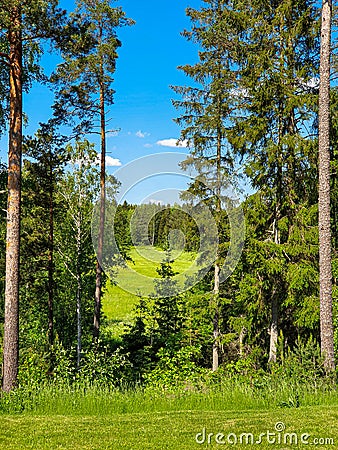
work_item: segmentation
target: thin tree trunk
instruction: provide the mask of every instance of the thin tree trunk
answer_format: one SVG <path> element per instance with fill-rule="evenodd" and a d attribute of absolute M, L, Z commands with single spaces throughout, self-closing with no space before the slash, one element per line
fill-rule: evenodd
<path fill-rule="evenodd" d="M 244 354 L 244 340 L 247 333 L 247 329 L 243 326 L 241 329 L 239 336 L 239 354 L 240 358 L 243 358 Z"/>
<path fill-rule="evenodd" d="M 215 308 L 214 310 L 213 325 L 213 332 L 212 371 L 217 371 L 219 364 L 219 338 L 220 334 L 219 323 L 219 292 L 220 280 L 219 251 L 217 251 L 216 260 L 214 267 L 214 288 L 213 292 Z M 219 222 L 219 218 L 221 211 L 221 151 L 222 139 L 221 130 L 221 126 L 219 126 L 217 132 L 217 145 L 216 168 L 216 219 L 217 225 Z"/>
<path fill-rule="evenodd" d="M 318 204 L 319 212 L 319 259 L 320 281 L 320 318 L 321 340 L 321 351 L 325 359 L 325 366 L 327 371 L 334 370 L 335 365 L 334 360 L 333 328 L 332 315 L 332 279 L 331 256 L 330 200 L 330 68 L 331 38 L 332 0 L 324 0 L 322 8 L 320 61 L 319 113 L 319 200 Z"/>
<path fill-rule="evenodd" d="M 276 290 L 273 290 L 271 297 L 271 322 L 269 331 L 270 337 L 269 361 L 273 363 L 276 362 L 277 349 L 278 337 L 278 294 Z M 275 244 L 280 244 L 279 233 L 278 231 L 277 220 L 275 219 L 273 227 L 274 239 Z M 278 210 L 275 215 L 278 216 Z"/>
<path fill-rule="evenodd" d="M 81 267 L 81 254 L 82 256 L 81 240 L 82 218 L 80 217 L 79 219 L 77 237 L 77 256 L 76 275 L 77 285 L 76 300 L 77 322 L 77 368 L 79 370 L 81 361 L 82 341 L 82 337 L 81 314 L 81 294 L 82 290 Z M 81 217 L 81 211 L 80 214 Z"/>
<path fill-rule="evenodd" d="M 269 362 L 271 362 L 275 363 L 276 361 L 277 348 L 278 338 L 278 302 L 277 297 L 275 293 L 272 294 L 271 311 L 271 323 L 269 332 L 270 334 L 270 341 L 269 358 Z"/>
<path fill-rule="evenodd" d="M 81 362 L 82 342 L 82 337 L 81 316 L 81 279 L 80 276 L 77 280 L 77 292 L 76 296 L 77 310 L 77 369 L 81 368 L 80 367 Z"/>
<path fill-rule="evenodd" d="M 48 263 L 48 332 L 49 344 L 52 345 L 54 338 L 53 315 L 53 307 L 54 279 L 53 281 L 54 273 L 53 251 L 54 249 L 54 217 L 53 186 L 53 168 L 52 155 L 50 155 L 49 180 L 50 184 L 49 199 L 49 240 Z"/>
<path fill-rule="evenodd" d="M 213 336 L 212 359 L 212 371 L 217 371 L 219 364 L 219 337 L 220 333 L 219 328 L 219 277 L 220 267 L 216 261 L 214 268 L 214 291 L 213 291 L 215 306 L 214 310 L 213 325 Z"/>
<path fill-rule="evenodd" d="M 283 104 L 280 100 L 279 105 L 277 146 L 277 154 L 276 161 L 277 165 L 276 170 L 276 202 L 274 219 L 273 224 L 273 233 L 274 243 L 279 246 L 280 243 L 280 235 L 278 226 L 281 214 L 283 190 L 282 182 L 283 176 L 283 161 L 281 143 L 283 132 Z M 278 290 L 274 290 L 271 294 L 271 322 L 269 330 L 270 339 L 269 356 L 269 362 L 274 363 L 276 362 L 278 337 L 278 321 L 279 317 L 278 310 Z M 282 39 L 280 39 L 280 47 L 282 50 L 283 44 Z M 281 59 L 281 68 L 283 63 L 283 59 Z"/>
<path fill-rule="evenodd" d="M 95 301 L 94 310 L 93 340 L 97 341 L 99 337 L 100 325 L 101 304 L 102 288 L 102 275 L 103 271 L 101 266 L 103 253 L 104 239 L 105 206 L 106 197 L 105 180 L 105 170 L 106 148 L 105 114 L 105 101 L 103 75 L 103 68 L 101 65 L 100 98 L 101 146 L 101 157 L 100 180 L 100 212 L 99 225 L 98 242 L 97 253 L 96 276 Z"/>
<path fill-rule="evenodd" d="M 20 257 L 20 218 L 21 196 L 21 170 L 22 148 L 22 49 L 21 26 L 21 10 L 19 6 L 13 6 L 11 26 L 9 32 L 10 52 L 9 56 L 10 68 L 10 115 L 8 169 L 8 194 L 7 217 L 6 256 L 5 318 L 4 329 L 3 370 L 3 379 L 2 388 L 5 392 L 9 392 L 16 386 L 18 369 L 19 323 L 19 279 Z"/>

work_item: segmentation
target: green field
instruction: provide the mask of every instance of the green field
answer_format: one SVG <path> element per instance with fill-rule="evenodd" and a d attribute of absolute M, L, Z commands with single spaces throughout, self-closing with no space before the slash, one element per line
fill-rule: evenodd
<path fill-rule="evenodd" d="M 128 262 L 128 266 L 133 270 L 120 269 L 116 279 L 116 286 L 109 280 L 103 298 L 103 312 L 109 321 L 113 330 L 114 334 L 118 334 L 122 331 L 124 322 L 130 322 L 132 315 L 133 309 L 138 300 L 138 296 L 134 292 L 140 292 L 140 294 L 146 294 L 154 291 L 154 287 L 153 278 L 160 278 L 156 270 L 165 257 L 165 252 L 149 247 L 140 247 L 131 249 L 130 256 L 132 260 Z M 193 253 L 183 252 L 180 254 L 173 252 L 171 256 L 174 261 L 173 266 L 174 271 L 180 274 L 190 270 L 194 271 L 196 268 L 195 259 L 196 255 Z M 128 288 L 129 291 L 121 288 L 120 284 Z M 140 275 L 145 277 L 140 279 Z"/>
<path fill-rule="evenodd" d="M 0 448 L 5 450 L 46 449 L 99 450 L 103 449 L 122 450 L 187 450 L 224 448 L 228 449 L 249 448 L 274 449 L 311 448 L 323 449 L 337 448 L 332 442 L 338 443 L 338 406 L 311 406 L 294 409 L 273 409 L 265 408 L 257 410 L 221 409 L 210 410 L 192 409 L 184 409 L 170 410 L 169 401 L 167 411 L 148 411 L 135 413 L 115 411 L 114 404 L 111 404 L 111 411 L 87 415 L 72 410 L 68 415 L 51 414 L 45 415 L 39 414 L 5 415 L 1 417 Z M 249 433 L 253 436 L 254 442 L 258 442 L 261 435 L 261 443 L 247 446 L 246 439 L 251 439 Z M 292 445 L 290 445 L 291 436 L 287 433 L 292 433 Z M 284 431 L 277 432 L 275 426 L 279 429 Z M 267 432 L 270 432 L 268 443 Z"/>

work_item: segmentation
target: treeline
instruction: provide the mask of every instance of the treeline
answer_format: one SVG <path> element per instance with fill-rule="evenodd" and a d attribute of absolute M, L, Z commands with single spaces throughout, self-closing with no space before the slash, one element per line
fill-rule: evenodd
<path fill-rule="evenodd" d="M 163 250 L 174 250 L 175 248 L 184 250 L 188 252 L 198 252 L 200 244 L 198 225 L 190 213 L 194 207 L 187 204 L 179 205 L 148 204 L 130 205 L 125 201 L 122 205 L 117 205 L 114 217 L 114 235 L 120 250 L 133 246 L 152 245 Z M 169 234 L 179 229 L 182 233 L 181 239 L 174 239 L 170 248 Z"/>
<path fill-rule="evenodd" d="M 134 23 L 108 1 L 79 0 L 71 15 L 58 8 L 58 2 L 5 0 L 0 15 L 0 90 L 2 94 L 0 121 L 3 132 L 9 122 L 9 166 L 1 166 L 0 185 L 1 220 L 0 225 L 1 311 L 3 315 L 3 390 L 8 391 L 21 384 L 51 380 L 101 382 L 188 382 L 223 367 L 228 373 L 273 370 L 295 351 L 298 365 L 314 360 L 313 373 L 330 373 L 335 367 L 334 348 L 337 344 L 337 286 L 338 268 L 337 245 L 337 89 L 329 84 L 330 29 L 323 27 L 320 49 L 320 26 L 331 23 L 332 2 L 323 2 L 322 20 L 317 2 L 306 0 L 247 1 L 203 0 L 200 10 L 187 8 L 192 27 L 182 35 L 199 46 L 198 63 L 179 67 L 191 81 L 191 86 L 173 86 L 181 137 L 191 152 L 181 166 L 198 174 L 182 198 L 186 205 L 185 212 L 172 205 L 116 205 L 114 198 L 120 182 L 106 174 L 105 160 L 106 150 L 107 106 L 113 104 L 113 78 L 119 46 L 117 28 Z M 114 235 L 123 257 L 128 258 L 132 246 L 149 243 L 168 252 L 159 267 L 152 297 L 140 298 L 133 321 L 118 340 L 112 338 L 101 304 L 106 278 L 100 263 L 105 258 L 104 225 L 110 218 L 109 205 L 115 210 Z M 219 243 L 212 267 L 206 276 L 183 294 L 176 284 L 171 258 L 170 231 L 180 229 L 176 245 L 192 253 L 200 250 L 200 235 L 192 213 L 197 204 L 206 204 L 217 227 Z M 22 98 L 33 81 L 48 82 L 56 94 L 52 114 L 33 136 L 22 136 L 23 119 Z M 238 189 L 244 174 L 254 192 L 241 204 L 247 224 L 242 256 L 227 280 L 222 280 L 221 271 L 234 238 L 239 252 L 242 248 L 231 228 L 228 213 L 240 207 L 227 193 L 229 188 Z M 48 80 L 38 59 L 47 41 L 62 60 Z M 82 136 L 96 131 L 99 122 L 100 152 Z M 94 211 L 98 218 L 92 231 L 91 226 Z M 331 74 L 335 72 L 335 58 L 332 54 Z M 92 237 L 96 244 L 96 255 L 92 245 Z"/>

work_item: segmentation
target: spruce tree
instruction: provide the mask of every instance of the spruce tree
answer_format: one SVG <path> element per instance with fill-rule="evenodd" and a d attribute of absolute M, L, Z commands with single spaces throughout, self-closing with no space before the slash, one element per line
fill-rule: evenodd
<path fill-rule="evenodd" d="M 317 10 L 312 0 L 276 0 L 270 3 L 255 0 L 248 2 L 238 2 L 238 6 L 246 13 L 247 19 L 245 30 L 239 44 L 240 62 L 239 78 L 243 96 L 241 104 L 242 114 L 236 117 L 230 140 L 242 155 L 245 161 L 246 171 L 254 189 L 260 190 L 268 202 L 271 213 L 267 227 L 267 239 L 275 244 L 271 248 L 271 261 L 280 253 L 280 246 L 286 243 L 297 213 L 302 204 L 312 200 L 308 192 L 313 190 L 313 181 L 309 175 L 315 175 L 313 160 L 314 143 L 313 136 L 309 135 L 308 128 L 316 121 L 316 93 L 313 83 L 318 74 L 318 45 Z M 280 308 L 285 299 L 284 279 L 286 275 L 281 266 L 279 272 L 274 274 L 274 289 L 270 292 L 271 316 L 269 361 L 276 361 L 279 315 Z"/>
<path fill-rule="evenodd" d="M 21 279 L 25 287 L 25 299 L 34 297 L 39 300 L 39 308 L 47 312 L 48 345 L 52 346 L 54 341 L 54 294 L 55 288 L 54 269 L 55 247 L 54 243 L 55 221 L 55 216 L 60 213 L 56 200 L 56 191 L 57 183 L 62 174 L 66 159 L 62 138 L 56 134 L 55 130 L 46 124 L 40 124 L 40 128 L 34 137 L 27 137 L 24 141 L 24 154 L 27 158 L 24 162 L 23 208 L 22 219 L 23 223 L 22 264 L 23 272 Z"/>
<path fill-rule="evenodd" d="M 222 207 L 222 190 L 229 185 L 229 178 L 233 171 L 235 164 L 235 156 L 231 149 L 227 138 L 231 124 L 231 120 L 238 101 L 237 64 L 236 43 L 241 32 L 241 14 L 236 11 L 228 1 L 222 0 L 204 0 L 202 8 L 198 10 L 187 8 L 187 14 L 192 23 L 191 31 L 186 30 L 182 33 L 185 38 L 199 45 L 199 62 L 193 65 L 187 65 L 179 67 L 192 81 L 194 85 L 187 87 L 173 86 L 174 91 L 184 99 L 173 101 L 174 106 L 182 111 L 182 115 L 175 120 L 182 128 L 180 139 L 187 141 L 191 151 L 191 156 L 183 163 L 183 167 L 194 166 L 201 177 L 192 185 L 190 190 L 200 196 L 205 196 L 207 187 L 209 199 L 213 208 L 216 222 L 219 223 Z M 212 370 L 217 370 L 219 364 L 220 316 L 219 296 L 220 286 L 220 265 L 221 255 L 219 250 L 214 265 L 213 290 L 211 301 L 213 311 L 213 357 Z"/>

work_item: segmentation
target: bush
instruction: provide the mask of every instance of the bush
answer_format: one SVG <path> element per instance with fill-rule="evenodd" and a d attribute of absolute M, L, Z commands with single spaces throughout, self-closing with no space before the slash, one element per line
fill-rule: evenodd
<path fill-rule="evenodd" d="M 155 369 L 143 376 L 146 384 L 146 388 L 151 389 L 158 389 L 168 391 L 178 390 L 182 389 L 187 390 L 194 390 L 201 387 L 209 371 L 205 369 L 201 368 L 196 365 L 195 360 L 199 358 L 200 348 L 187 346 L 175 351 L 171 349 L 162 348 L 158 351 L 157 355 L 159 358 Z"/>

